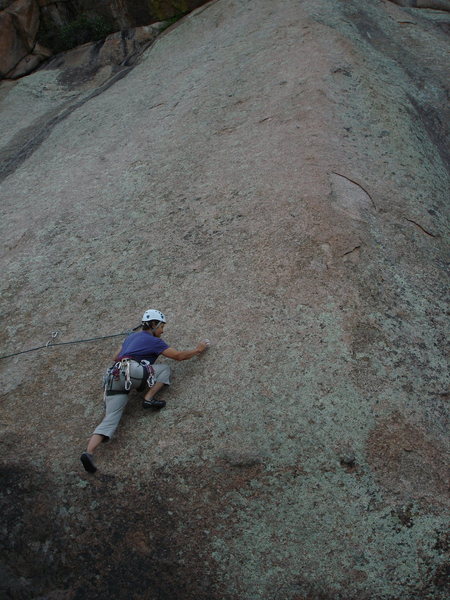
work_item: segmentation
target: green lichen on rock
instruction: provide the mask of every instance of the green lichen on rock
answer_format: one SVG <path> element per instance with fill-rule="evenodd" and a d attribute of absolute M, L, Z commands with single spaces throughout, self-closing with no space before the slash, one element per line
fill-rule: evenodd
<path fill-rule="evenodd" d="M 7 325 L 2 332 L 5 354 L 44 341 L 57 329 L 62 342 L 134 328 L 143 309 L 154 306 L 167 312 L 166 341 L 176 347 L 191 347 L 202 335 L 211 339 L 211 349 L 199 359 L 175 365 L 174 385 L 163 393 L 168 405 L 157 415 L 142 411 L 138 396 L 131 397 L 116 438 L 99 450 L 95 477 L 84 472 L 78 458 L 103 411 L 100 379 L 118 340 L 97 340 L 85 345 L 52 347 L 0 363 L 3 379 L 1 512 L 4 517 L 4 591 L 13 597 L 152 598 L 178 600 L 446 600 L 449 501 L 444 474 L 448 461 L 447 284 L 445 268 L 449 179 L 441 140 L 447 131 L 447 74 L 443 59 L 449 44 L 437 15 L 387 2 L 263 0 L 257 3 L 218 0 L 161 36 L 123 78 L 79 78 L 79 88 L 55 70 L 41 70 L 6 90 L 1 101 L 2 156 L 8 163 L 0 193 L 5 215 L 0 225 L 7 255 L 2 261 L 2 309 Z"/>

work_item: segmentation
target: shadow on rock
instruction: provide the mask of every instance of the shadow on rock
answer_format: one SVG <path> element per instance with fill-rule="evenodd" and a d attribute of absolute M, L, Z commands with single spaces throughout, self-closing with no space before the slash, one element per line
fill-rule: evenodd
<path fill-rule="evenodd" d="M 214 584 L 214 574 L 200 536 L 192 539 L 183 534 L 183 523 L 177 523 L 175 513 L 168 510 L 164 499 L 171 495 L 163 481 L 138 481 L 131 483 L 106 475 L 83 479 L 73 472 L 53 481 L 50 476 L 29 467 L 11 466 L 2 470 L 3 487 L 0 497 L 0 506 L 6 533 L 3 538 L 3 566 L 0 570 L 0 589 L 5 598 L 18 599 L 43 596 L 74 599 L 91 598 L 131 598 L 167 600 L 196 598 L 212 600 L 225 597 Z"/>

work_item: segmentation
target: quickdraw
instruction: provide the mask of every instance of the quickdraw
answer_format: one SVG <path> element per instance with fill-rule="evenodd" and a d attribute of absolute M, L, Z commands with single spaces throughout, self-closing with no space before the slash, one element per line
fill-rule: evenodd
<path fill-rule="evenodd" d="M 156 381 L 155 380 L 155 371 L 153 367 L 148 360 L 141 360 L 140 363 L 144 368 L 144 376 L 145 378 L 145 373 L 147 373 L 147 377 L 146 382 L 149 388 L 153 387 Z"/>
<path fill-rule="evenodd" d="M 131 388 L 132 384 L 130 374 L 130 360 L 126 359 L 122 359 L 121 364 L 120 362 L 121 367 L 121 371 L 125 378 L 125 391 L 127 391 L 128 392 Z"/>

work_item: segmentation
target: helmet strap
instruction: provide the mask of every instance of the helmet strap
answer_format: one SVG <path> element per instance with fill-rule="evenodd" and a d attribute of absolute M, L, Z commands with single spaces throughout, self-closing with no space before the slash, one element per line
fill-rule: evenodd
<path fill-rule="evenodd" d="M 162 321 L 159 321 L 155 327 L 150 329 L 152 332 L 153 333 L 159 328 L 162 323 Z"/>

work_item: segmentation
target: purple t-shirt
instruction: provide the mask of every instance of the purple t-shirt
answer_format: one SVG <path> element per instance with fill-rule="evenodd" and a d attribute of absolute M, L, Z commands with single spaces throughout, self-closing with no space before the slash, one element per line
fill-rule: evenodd
<path fill-rule="evenodd" d="M 147 360 L 152 364 L 156 361 L 157 357 L 169 347 L 163 340 L 144 331 L 140 331 L 132 334 L 127 337 L 123 343 L 118 358 L 128 357 L 137 360 Z"/>

